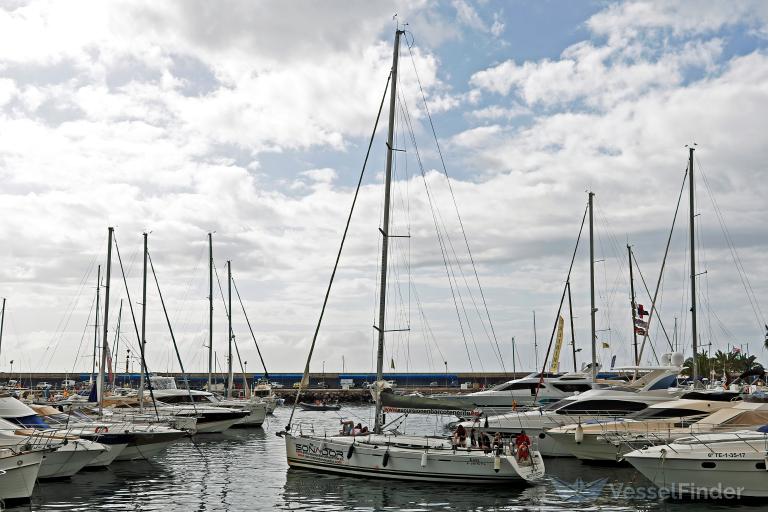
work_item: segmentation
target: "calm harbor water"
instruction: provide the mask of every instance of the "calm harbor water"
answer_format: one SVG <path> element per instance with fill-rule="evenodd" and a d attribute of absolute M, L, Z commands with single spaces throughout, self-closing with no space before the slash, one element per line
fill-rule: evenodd
<path fill-rule="evenodd" d="M 202 436 L 177 443 L 163 455 L 150 462 L 116 462 L 108 469 L 77 474 L 69 480 L 39 483 L 31 503 L 9 509 L 16 511 L 89 511 L 93 510 L 174 511 L 304 510 L 321 511 L 354 510 L 396 510 L 419 511 L 443 510 L 504 511 L 526 510 L 557 511 L 565 510 L 668 511 L 730 510 L 736 507 L 750 511 L 768 510 L 768 505 L 724 503 L 675 502 L 642 495 L 656 489 L 631 467 L 603 467 L 583 464 L 574 459 L 547 459 L 547 481 L 537 486 L 481 487 L 457 483 L 453 485 L 382 481 L 325 475 L 286 468 L 283 440 L 275 435 L 285 424 L 289 411 L 288 407 L 277 410 L 262 429 L 230 430 L 223 434 Z M 370 407 L 355 406 L 336 412 L 297 412 L 297 421 L 313 422 L 317 431 L 327 427 L 329 433 L 338 430 L 340 414 L 358 421 L 368 422 L 371 415 Z M 406 425 L 408 433 L 441 433 L 448 418 L 412 417 Z M 575 496 L 572 488 L 579 488 L 583 490 Z"/>

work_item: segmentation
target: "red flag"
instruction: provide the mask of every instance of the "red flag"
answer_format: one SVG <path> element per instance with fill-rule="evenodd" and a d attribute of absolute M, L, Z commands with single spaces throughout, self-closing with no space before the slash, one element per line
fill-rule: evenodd
<path fill-rule="evenodd" d="M 646 316 L 650 314 L 645 310 L 643 305 L 642 304 L 638 304 L 637 311 L 638 316 L 642 319 L 643 316 Z"/>

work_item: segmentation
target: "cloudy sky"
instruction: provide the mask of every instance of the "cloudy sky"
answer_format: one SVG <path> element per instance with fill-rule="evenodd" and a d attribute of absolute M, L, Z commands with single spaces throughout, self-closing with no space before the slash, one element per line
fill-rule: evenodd
<path fill-rule="evenodd" d="M 392 233 L 411 237 L 392 239 L 389 329 L 411 329 L 387 335 L 387 360 L 400 371 L 450 371 L 512 370 L 512 336 L 516 339 L 518 369 L 534 366 L 532 313 L 536 312 L 540 362 L 546 349 L 589 190 L 595 191 L 597 300 L 600 359 L 632 362 L 626 243 L 632 244 L 649 289 L 654 289 L 687 162 L 686 144 L 696 141 L 699 326 L 702 344 L 715 350 L 742 343 L 764 360 L 762 299 L 768 289 L 765 120 L 768 116 L 768 5 L 763 2 L 602 2 L 535 1 L 283 2 L 278 1 L 32 2 L 0 1 L 0 295 L 8 300 L 0 370 L 70 371 L 90 371 L 97 264 L 105 263 L 107 226 L 114 226 L 136 313 L 141 301 L 141 234 L 148 231 L 150 250 L 187 370 L 204 371 L 207 358 L 207 233 L 213 232 L 215 263 L 226 294 L 226 261 L 231 259 L 234 276 L 270 371 L 300 371 L 306 355 L 391 64 L 395 14 L 409 31 L 401 49 L 395 174 Z M 386 126 L 379 126 L 312 368 L 372 370 Z M 661 317 L 671 338 L 676 317 L 680 348 L 690 354 L 689 288 L 687 282 L 687 195 L 674 233 L 659 302 Z M 177 369 L 156 289 L 150 280 L 147 303 L 148 363 L 155 372 Z M 579 363 L 589 354 L 588 255 L 583 244 L 576 257 L 572 285 Z M 118 360 L 137 345 L 119 267 L 113 266 L 109 339 L 114 335 L 120 299 L 125 299 Z M 256 351 L 237 301 L 233 319 L 236 338 L 249 370 L 259 369 Z M 226 315 L 216 285 L 214 343 L 220 367 L 226 364 Z M 670 348 L 656 325 L 650 330 L 658 353 Z M 426 109 L 431 113 L 445 169 L 433 138 Z M 639 303 L 651 303 L 638 278 Z M 572 366 L 566 345 L 562 365 Z"/>

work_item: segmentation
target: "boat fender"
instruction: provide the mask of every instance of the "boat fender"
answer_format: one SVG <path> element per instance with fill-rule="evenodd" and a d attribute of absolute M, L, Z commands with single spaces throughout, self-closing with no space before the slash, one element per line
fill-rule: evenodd
<path fill-rule="evenodd" d="M 389 459 L 389 451 L 387 450 L 384 454 L 382 463 L 383 467 L 387 467 Z"/>
<path fill-rule="evenodd" d="M 422 468 L 426 467 L 427 465 L 428 456 L 426 451 L 422 453 L 421 458 L 421 464 L 420 464 Z"/>
<path fill-rule="evenodd" d="M 354 443 L 350 445 L 350 446 L 347 453 L 347 459 L 351 459 L 355 449 Z"/>
<path fill-rule="evenodd" d="M 538 436 L 540 439 L 544 439 L 546 436 L 547 435 L 543 432 L 542 432 L 538 434 Z"/>
<path fill-rule="evenodd" d="M 584 431 L 582 425 L 579 423 L 576 428 L 575 431 L 574 435 L 574 439 L 577 444 L 581 444 L 584 438 Z"/>
<path fill-rule="evenodd" d="M 494 470 L 497 474 L 500 470 L 501 468 L 501 457 L 498 455 L 497 454 L 494 458 Z"/>
<path fill-rule="evenodd" d="M 768 468 L 768 457 L 767 455 L 764 459 L 765 467 Z"/>

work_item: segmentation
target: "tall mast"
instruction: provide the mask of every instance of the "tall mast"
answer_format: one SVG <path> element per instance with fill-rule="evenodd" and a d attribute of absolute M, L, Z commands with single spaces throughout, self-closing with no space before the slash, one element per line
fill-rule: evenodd
<path fill-rule="evenodd" d="M 115 334 L 113 347 L 114 353 L 113 358 L 114 365 L 113 376 L 113 380 L 112 384 L 114 385 L 114 381 L 118 372 L 118 365 L 119 363 L 117 358 L 119 353 L 119 339 L 120 335 L 122 312 L 123 300 L 121 297 L 119 308 L 118 317 Z"/>
<path fill-rule="evenodd" d="M 3 330 L 4 326 L 5 310 L 6 302 L 6 298 L 3 298 L 2 307 L 2 311 L 0 314 L 0 353 L 1 355 L 2 344 Z"/>
<path fill-rule="evenodd" d="M 380 294 L 379 314 L 377 330 L 378 334 L 377 361 L 377 386 L 383 381 L 383 367 L 386 301 L 387 283 L 388 241 L 388 235 L 390 215 L 390 189 L 391 185 L 396 104 L 397 92 L 397 68 L 398 64 L 400 36 L 405 31 L 396 30 L 394 44 L 390 94 L 388 134 L 387 143 L 383 220 L 381 231 L 382 235 Z M 378 393 L 376 403 L 374 433 L 381 433 L 383 420 L 380 393 Z"/>
<path fill-rule="evenodd" d="M 538 350 L 537 337 L 536 318 L 535 309 L 533 312 L 533 319 L 534 349 L 534 353 L 535 363 L 534 370 L 538 369 Z"/>
<path fill-rule="evenodd" d="M 590 258 L 590 307 L 591 335 L 591 354 L 592 358 L 591 363 L 592 380 L 596 381 L 597 371 L 596 336 L 596 323 L 595 318 L 597 310 L 595 306 L 595 293 L 594 270 L 594 237 L 593 214 L 593 204 L 594 192 L 589 192 L 588 201 L 589 209 L 589 226 L 590 242 L 589 246 Z"/>
<path fill-rule="evenodd" d="M 143 411 L 144 405 L 144 390 L 146 369 L 144 365 L 145 361 L 146 337 L 145 339 L 146 325 L 146 306 L 147 284 L 147 256 L 148 252 L 147 243 L 147 235 L 146 231 L 143 235 L 143 266 L 142 289 L 142 310 L 141 339 L 140 343 L 141 355 L 141 372 L 139 389 L 138 393 L 139 399 L 140 410 Z"/>
<path fill-rule="evenodd" d="M 107 347 L 109 303 L 110 295 L 111 261 L 111 255 L 113 231 L 114 227 L 108 227 L 108 241 L 106 271 L 105 291 L 103 328 L 101 359 L 101 363 L 99 369 L 99 387 L 98 391 L 99 407 L 100 416 L 102 412 L 106 375 Z"/>
<path fill-rule="evenodd" d="M 568 292 L 569 316 L 570 322 L 571 340 L 574 372 L 577 372 L 577 365 L 575 339 L 574 321 L 572 305 L 572 301 L 570 281 L 568 280 L 566 284 Z"/>
<path fill-rule="evenodd" d="M 512 345 L 512 353 L 513 373 L 513 378 L 516 378 L 516 370 L 515 345 L 515 338 L 513 335 L 511 339 Z"/>
<path fill-rule="evenodd" d="M 212 385 L 213 359 L 213 349 L 212 345 L 213 339 L 213 256 L 212 233 L 208 233 L 209 255 L 209 334 L 208 357 L 208 374 L 207 389 L 210 393 Z"/>
<path fill-rule="evenodd" d="M 636 300 L 634 287 L 633 272 L 632 251 L 631 246 L 627 243 L 629 265 L 630 283 L 630 298 L 631 310 L 632 328 L 634 343 L 634 365 L 639 366 L 638 342 L 637 333 L 635 325 L 636 317 Z"/>
<path fill-rule="evenodd" d="M 89 381 L 89 385 L 93 385 L 96 368 L 96 359 L 98 339 L 99 316 L 100 302 L 100 271 L 101 267 L 99 264 L 97 268 L 96 308 L 94 330 L 93 352 L 92 357 L 92 369 Z"/>
<path fill-rule="evenodd" d="M 227 260 L 228 289 L 228 364 L 228 372 L 227 395 L 227 399 L 232 398 L 232 390 L 234 382 L 233 370 L 232 349 L 233 330 L 232 329 L 232 302 L 231 285 L 232 281 L 231 272 L 231 261 Z"/>
<path fill-rule="evenodd" d="M 695 246 L 695 227 L 694 220 L 695 216 L 694 193 L 694 147 L 689 147 L 689 198 L 690 202 L 689 209 L 690 253 L 691 287 L 691 304 L 693 364 L 692 373 L 694 385 L 695 387 L 698 379 L 697 356 L 698 346 L 697 337 L 696 289 Z"/>

